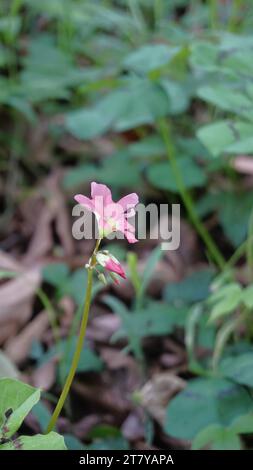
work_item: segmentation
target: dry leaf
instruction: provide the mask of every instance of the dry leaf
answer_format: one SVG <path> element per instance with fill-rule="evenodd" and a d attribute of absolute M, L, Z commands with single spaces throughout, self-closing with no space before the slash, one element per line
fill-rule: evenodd
<path fill-rule="evenodd" d="M 100 423 L 101 419 L 99 415 L 97 414 L 89 414 L 73 425 L 73 431 L 75 435 L 78 439 L 83 440 L 92 429 L 92 428 Z"/>
<path fill-rule="evenodd" d="M 45 363 L 39 367 L 33 372 L 32 377 L 32 385 L 43 390 L 48 390 L 51 388 L 55 381 L 56 373 L 56 368 L 59 358 L 55 357 L 54 356 L 51 360 Z"/>
<path fill-rule="evenodd" d="M 47 206 L 42 209 L 40 214 L 38 215 L 35 230 L 26 254 L 23 258 L 23 263 L 28 266 L 33 264 L 34 262 L 42 257 L 49 252 L 53 245 L 52 232 L 51 227 L 51 223 L 53 219 L 53 212 L 49 211 Z"/>
<path fill-rule="evenodd" d="M 49 321 L 47 313 L 44 311 L 38 315 L 20 332 L 18 336 L 8 341 L 6 345 L 5 350 L 8 356 L 17 364 L 19 364 L 26 359 L 32 345 L 33 341 L 39 340 L 45 331 L 48 327 Z"/>
<path fill-rule="evenodd" d="M 141 403 L 144 408 L 147 409 L 148 413 L 162 425 L 164 420 L 166 407 L 171 397 L 176 393 L 184 388 L 186 384 L 185 381 L 173 374 L 166 372 L 154 375 L 144 386 L 138 393 L 140 397 Z"/>
<path fill-rule="evenodd" d="M 132 357 L 127 355 L 120 351 L 120 350 L 108 347 L 102 347 L 100 350 L 100 355 L 103 360 L 108 368 L 112 370 L 116 370 L 122 368 L 129 368 L 136 364 Z"/>
<path fill-rule="evenodd" d="M 32 305 L 34 296 L 36 291 L 39 286 L 41 280 L 40 271 L 37 267 L 28 271 L 24 272 L 18 277 L 7 282 L 0 287 L 1 308 L 0 311 L 0 324 L 1 330 L 6 324 L 8 325 L 13 323 L 15 327 L 14 329 L 17 330 L 30 318 L 32 311 Z M 4 337 L 1 333 L 1 340 L 5 341 L 9 336 Z"/>
<path fill-rule="evenodd" d="M 53 222 L 55 222 L 55 228 L 66 256 L 71 256 L 74 252 L 74 241 L 72 234 L 70 219 L 70 212 L 67 208 L 63 194 L 60 185 L 62 175 L 62 171 L 56 170 L 47 179 L 43 181 L 36 193 L 22 205 L 22 211 L 27 229 L 26 231 L 30 233 L 33 231 L 31 240 L 26 254 L 23 259 L 25 265 L 30 266 L 49 252 L 53 245 Z"/>
<path fill-rule="evenodd" d="M 70 217 L 70 213 L 67 208 L 63 194 L 60 188 L 60 180 L 62 176 L 62 172 L 56 171 L 48 181 L 48 189 L 52 196 L 51 198 L 52 206 L 54 210 L 54 214 L 56 222 L 56 231 L 60 239 L 66 255 L 69 256 L 74 253 L 74 238 L 73 240 L 71 225 L 69 215 Z"/>
<path fill-rule="evenodd" d="M 121 428 L 122 433 L 125 438 L 130 441 L 134 441 L 142 439 L 145 437 L 144 423 L 139 414 L 138 415 L 136 411 L 132 411 L 128 416 L 124 422 Z"/>
<path fill-rule="evenodd" d="M 109 410 L 109 411 L 120 414 L 123 414 L 129 411 L 131 407 L 130 401 L 124 397 L 118 387 L 109 387 L 109 384 L 105 383 L 97 384 L 84 384 L 78 381 L 74 381 L 72 388 L 79 395 L 83 398 L 85 402 L 89 402 L 98 407 Z"/>
<path fill-rule="evenodd" d="M 23 269 L 22 265 L 15 260 L 12 256 L 0 250 L 0 269 L 3 270 L 16 272 L 20 272 L 24 270 Z"/>
<path fill-rule="evenodd" d="M 241 155 L 235 158 L 232 163 L 233 168 L 240 173 L 246 174 L 249 175 L 253 175 L 253 160 L 251 156 Z"/>
<path fill-rule="evenodd" d="M 96 317 L 92 319 L 88 328 L 88 337 L 97 341 L 106 341 L 110 340 L 111 336 L 120 328 L 121 322 L 120 318 L 113 314 L 107 313 L 109 314 L 104 314 Z"/>
<path fill-rule="evenodd" d="M 18 325 L 15 319 L 11 321 L 6 320 L 2 325 L 0 321 L 1 326 L 0 331 L 0 344 L 3 344 L 7 339 L 12 337 L 15 336 L 18 330 Z"/>

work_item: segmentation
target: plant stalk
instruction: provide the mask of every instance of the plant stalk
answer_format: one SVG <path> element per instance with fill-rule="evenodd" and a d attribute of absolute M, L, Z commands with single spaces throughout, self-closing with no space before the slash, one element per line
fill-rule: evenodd
<path fill-rule="evenodd" d="M 197 212 L 195 211 L 194 204 L 190 194 L 187 190 L 184 184 L 182 177 L 181 172 L 176 159 L 174 146 L 170 136 L 169 129 L 165 120 L 166 119 L 160 119 L 158 123 L 158 127 L 162 138 L 164 142 L 167 152 L 167 156 L 172 168 L 179 192 L 189 216 L 189 217 L 195 228 L 197 232 L 204 242 L 214 262 L 216 263 L 220 270 L 223 270 L 225 266 L 225 260 L 206 228 L 198 216 Z"/>
<path fill-rule="evenodd" d="M 56 422 L 60 414 L 65 402 L 67 397 L 76 372 L 82 350 L 85 337 L 90 307 L 92 290 L 93 268 L 96 262 L 96 254 L 100 245 L 101 239 L 98 239 L 94 250 L 91 259 L 90 265 L 88 268 L 88 272 L 87 287 L 86 291 L 84 307 L 78 340 L 77 341 L 76 347 L 71 366 L 69 373 L 67 377 L 62 391 L 55 409 L 48 425 L 46 432 L 46 434 L 50 432 L 54 429 Z"/>

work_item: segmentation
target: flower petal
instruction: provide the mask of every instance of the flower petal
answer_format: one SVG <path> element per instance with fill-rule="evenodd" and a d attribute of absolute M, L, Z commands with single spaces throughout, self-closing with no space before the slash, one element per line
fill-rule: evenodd
<path fill-rule="evenodd" d="M 111 204 L 112 202 L 112 197 L 110 189 L 105 185 L 103 184 L 99 184 L 95 182 L 92 182 L 91 185 L 91 193 L 92 199 L 96 198 L 97 197 L 102 197 L 103 199 L 104 204 Z"/>
<path fill-rule="evenodd" d="M 135 243 L 139 241 L 134 237 L 135 227 L 128 222 L 127 219 L 124 219 L 119 222 L 116 228 L 124 234 L 129 243 Z"/>
<path fill-rule="evenodd" d="M 126 275 L 120 263 L 119 262 L 115 262 L 114 260 L 110 258 L 106 263 L 105 265 L 105 269 L 109 271 L 113 272 L 117 274 L 123 278 L 126 279 Z"/>
<path fill-rule="evenodd" d="M 87 208 L 88 210 L 93 211 L 94 209 L 94 205 L 92 200 L 85 196 L 80 194 L 78 194 L 74 196 L 74 199 L 80 204 Z"/>
<path fill-rule="evenodd" d="M 130 194 L 129 194 L 120 199 L 120 200 L 116 203 L 121 205 L 124 211 L 128 210 L 135 207 L 138 204 L 139 200 L 138 196 L 136 193 L 132 193 Z"/>
<path fill-rule="evenodd" d="M 124 233 L 124 234 L 126 238 L 129 243 L 134 243 L 138 242 L 138 238 L 137 240 L 134 235 L 129 231 L 125 230 Z"/>

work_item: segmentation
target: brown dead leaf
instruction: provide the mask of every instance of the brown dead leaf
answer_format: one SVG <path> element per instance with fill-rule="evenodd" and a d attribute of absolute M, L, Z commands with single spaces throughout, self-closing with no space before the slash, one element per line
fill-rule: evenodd
<path fill-rule="evenodd" d="M 32 305 L 34 296 L 36 291 L 39 286 L 41 278 L 39 268 L 35 268 L 28 271 L 24 272 L 18 277 L 7 282 L 0 287 L 1 308 L 0 313 L 0 322 L 1 330 L 4 325 L 14 323 L 17 331 L 30 317 L 32 312 Z M 4 338 L 1 334 L 2 341 L 8 338 Z"/>
<path fill-rule="evenodd" d="M 121 321 L 119 317 L 111 313 L 107 313 L 96 317 L 92 319 L 88 328 L 87 336 L 92 339 L 98 341 L 103 342 L 107 342 L 111 337 L 120 327 Z"/>
<path fill-rule="evenodd" d="M 176 270 L 177 275 L 182 276 L 185 270 L 185 266 L 191 264 L 196 260 L 197 252 L 197 239 L 196 234 L 192 227 L 180 217 L 180 244 L 178 249 L 174 251 L 164 251 L 164 259 L 167 260 L 173 269 Z M 168 226 L 171 222 L 171 218 L 166 215 L 161 217 L 159 221 L 160 227 L 155 226 L 151 229 L 150 234 L 150 238 L 154 237 L 154 241 L 151 239 L 149 243 L 154 246 L 155 246 L 165 240 L 161 239 L 160 233 L 166 233 L 166 230 L 168 230 Z M 155 237 L 158 232 L 158 241 Z"/>
<path fill-rule="evenodd" d="M 47 312 L 43 311 L 33 319 L 16 337 L 9 340 L 6 344 L 5 350 L 8 356 L 17 364 L 19 364 L 26 359 L 32 344 L 33 340 L 39 340 L 44 332 L 48 328 L 49 322 Z"/>
<path fill-rule="evenodd" d="M 28 266 L 33 264 L 37 260 L 44 256 L 49 252 L 53 245 L 53 241 L 51 227 L 51 223 L 53 219 L 53 213 L 49 211 L 47 206 L 41 209 L 41 211 L 37 218 L 36 227 L 27 252 L 23 258 L 23 263 Z"/>
<path fill-rule="evenodd" d="M 131 412 L 123 423 L 121 429 L 123 435 L 127 440 L 132 441 L 136 441 L 144 438 L 145 436 L 144 424 L 143 419 L 141 419 L 140 413 L 139 414 L 135 411 Z"/>
<path fill-rule="evenodd" d="M 186 384 L 185 381 L 177 376 L 167 372 L 163 373 L 160 373 L 153 376 L 152 379 L 147 382 L 140 391 L 139 394 L 142 406 L 148 411 L 148 413 L 162 425 L 164 420 L 166 407 L 169 401 L 173 395 L 184 388 Z"/>
<path fill-rule="evenodd" d="M 74 252 L 74 240 L 72 236 L 70 217 L 70 212 L 67 208 L 64 196 L 60 187 L 62 172 L 56 169 L 49 177 L 44 180 L 32 196 L 23 204 L 21 208 L 24 219 L 23 226 L 25 227 L 26 235 L 32 235 L 31 240 L 26 254 L 23 259 L 24 265 L 29 266 L 47 254 L 53 246 L 53 224 L 55 221 L 55 228 L 63 249 L 65 256 L 71 256 Z"/>
<path fill-rule="evenodd" d="M 59 358 L 54 356 L 51 360 L 45 363 L 39 367 L 33 372 L 32 377 L 32 385 L 43 390 L 48 390 L 51 388 L 55 381 L 56 373 L 56 367 L 59 360 Z"/>
<path fill-rule="evenodd" d="M 73 425 L 73 431 L 75 435 L 78 439 L 83 440 L 92 429 L 92 428 L 100 423 L 101 419 L 99 415 L 97 414 L 89 414 Z"/>
<path fill-rule="evenodd" d="M 60 322 L 63 329 L 65 329 L 67 333 L 72 323 L 74 314 L 75 312 L 75 303 L 73 299 L 67 296 L 65 296 L 60 300 L 59 305 L 60 309 L 61 308 L 63 312 L 60 318 Z"/>
<path fill-rule="evenodd" d="M 51 152 L 52 140 L 48 131 L 49 123 L 48 117 L 43 116 L 39 116 L 37 125 L 30 128 L 27 138 L 28 142 L 29 154 L 30 159 L 34 160 L 34 159 L 38 162 L 46 163 L 51 157 Z"/>
<path fill-rule="evenodd" d="M 0 333 L 0 344 L 3 344 L 7 339 L 12 337 L 15 336 L 18 330 L 18 326 L 16 321 L 15 320 L 8 322 L 7 320 L 5 323 L 1 324 Z"/>
<path fill-rule="evenodd" d="M 24 270 L 23 269 L 22 265 L 18 262 L 10 255 L 1 250 L 0 251 L 0 269 L 3 270 L 17 272 L 21 272 Z"/>
<path fill-rule="evenodd" d="M 151 445 L 144 441 L 140 441 L 140 442 L 135 443 L 135 450 L 140 450 L 144 451 L 153 450 L 159 450 L 158 447 L 153 446 L 155 445 Z"/>
<path fill-rule="evenodd" d="M 108 368 L 112 370 L 116 370 L 122 368 L 128 368 L 133 367 L 134 364 L 135 366 L 135 362 L 132 357 L 127 355 L 120 351 L 120 350 L 108 347 L 102 347 L 100 350 L 100 355 L 103 360 Z"/>
<path fill-rule="evenodd" d="M 91 402 L 94 406 L 99 407 L 105 409 L 114 413 L 123 414 L 129 411 L 131 407 L 130 400 L 126 399 L 122 394 L 119 388 L 115 386 L 111 387 L 107 383 L 99 384 L 85 384 L 75 380 L 71 388 L 86 401 Z"/>
<path fill-rule="evenodd" d="M 63 173 L 57 170 L 48 180 L 48 188 L 51 195 L 52 206 L 54 210 L 54 214 L 56 222 L 56 231 L 61 241 L 64 251 L 67 256 L 71 256 L 74 252 L 74 240 L 72 234 L 70 218 L 70 213 L 67 208 L 64 196 L 62 191 L 60 187 L 60 183 Z"/>
<path fill-rule="evenodd" d="M 241 155 L 235 158 L 232 163 L 233 168 L 240 173 L 249 175 L 253 175 L 253 160 L 251 156 Z"/>
<path fill-rule="evenodd" d="M 175 354 L 174 354 L 165 353 L 160 356 L 160 362 L 163 367 L 170 368 L 178 366 L 182 363 L 182 358 Z"/>

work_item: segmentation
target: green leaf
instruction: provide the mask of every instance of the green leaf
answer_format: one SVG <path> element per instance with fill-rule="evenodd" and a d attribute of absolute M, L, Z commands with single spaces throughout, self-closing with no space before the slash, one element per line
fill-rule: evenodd
<path fill-rule="evenodd" d="M 144 273 L 142 277 L 140 289 L 140 294 L 141 298 L 144 294 L 152 278 L 154 271 L 156 268 L 157 264 L 160 260 L 162 258 L 163 252 L 160 245 L 158 245 L 151 253 L 145 265 L 145 268 Z"/>
<path fill-rule="evenodd" d="M 220 365 L 219 369 L 224 376 L 240 384 L 250 386 L 248 387 L 253 387 L 253 352 L 247 352 L 249 353 L 244 353 L 237 356 L 233 356 L 223 359 Z"/>
<path fill-rule="evenodd" d="M 217 61 L 219 51 L 217 45 L 212 44 L 208 42 L 201 41 L 195 41 L 191 46 L 191 50 L 190 61 L 193 67 L 195 68 L 204 70 L 206 72 L 212 72 L 217 70 L 216 59 Z"/>
<path fill-rule="evenodd" d="M 71 133 L 77 138 L 82 139 L 92 139 L 106 132 L 110 127 L 118 116 L 119 112 L 117 107 L 109 107 L 104 109 L 104 106 L 101 104 L 96 107 L 88 109 L 83 109 L 75 111 L 68 113 L 65 121 L 67 130 Z"/>
<path fill-rule="evenodd" d="M 127 255 L 127 263 L 129 272 L 129 276 L 135 290 L 136 295 L 140 294 L 141 288 L 141 280 L 138 271 L 138 258 L 136 253 L 134 252 L 128 252 Z"/>
<path fill-rule="evenodd" d="M 207 148 L 212 155 L 216 157 L 224 153 L 233 153 L 233 145 L 239 142 L 241 144 L 246 140 L 252 137 L 252 124 L 247 123 L 242 121 L 232 122 L 234 121 L 223 120 L 225 121 L 219 121 L 213 124 L 206 125 L 198 130 L 197 135 L 200 140 Z"/>
<path fill-rule="evenodd" d="M 189 105 L 189 97 L 185 86 L 167 79 L 164 79 L 160 82 L 167 95 L 169 100 L 169 109 L 168 111 L 169 115 L 176 115 L 182 113 L 186 111 Z"/>
<path fill-rule="evenodd" d="M 66 282 L 67 279 L 69 274 L 69 270 L 68 266 L 64 263 L 51 263 L 43 267 L 42 274 L 44 280 L 54 286 L 58 287 L 62 285 Z"/>
<path fill-rule="evenodd" d="M 67 281 L 64 285 L 64 294 L 69 295 L 74 299 L 77 305 L 81 305 L 84 301 L 85 293 L 86 289 L 87 273 L 85 268 L 84 267 L 77 270 L 69 277 Z"/>
<path fill-rule="evenodd" d="M 102 440 L 97 440 L 92 443 L 92 444 L 85 446 L 85 450 L 127 450 L 129 449 L 129 445 L 127 441 L 123 437 L 119 437 L 117 438 L 110 438 Z"/>
<path fill-rule="evenodd" d="M 218 203 L 219 219 L 221 223 L 223 229 L 227 237 L 232 243 L 236 247 L 240 245 L 245 239 L 247 235 L 248 229 L 249 218 L 252 211 L 252 204 L 253 200 L 251 192 L 241 191 L 237 192 L 227 191 L 229 192 L 224 192 L 220 195 L 220 199 Z M 235 218 L 235 212 L 237 215 Z"/>
<path fill-rule="evenodd" d="M 251 413 L 249 414 L 243 415 L 238 417 L 234 422 L 232 427 L 233 431 L 239 434 L 245 434 L 252 433 L 253 431 L 253 413 Z"/>
<path fill-rule="evenodd" d="M 139 309 L 128 314 L 128 317 L 124 316 L 124 318 L 120 315 L 122 319 L 122 328 L 125 334 L 129 337 L 137 337 L 140 339 L 149 336 L 162 336 L 172 332 L 175 327 L 184 325 L 188 309 L 183 307 L 178 308 L 154 301 L 149 303 L 145 309 Z"/>
<path fill-rule="evenodd" d="M 65 443 L 67 447 L 68 450 L 84 450 L 84 446 L 81 441 L 74 436 L 70 434 L 65 434 L 64 437 Z"/>
<path fill-rule="evenodd" d="M 251 285 L 250 285 L 243 290 L 242 295 L 242 301 L 246 306 L 247 308 L 252 309 L 253 307 L 253 286 Z"/>
<path fill-rule="evenodd" d="M 79 165 L 73 169 L 67 172 L 64 178 L 64 187 L 67 189 L 83 185 L 84 182 L 89 182 L 93 179 L 99 180 L 108 185 L 112 185 L 116 188 L 134 187 L 140 184 L 141 176 L 137 170 L 138 168 L 137 164 L 126 159 L 118 158 L 117 156 L 113 156 L 106 159 L 101 166 L 87 165 Z"/>
<path fill-rule="evenodd" d="M 4 444 L 0 446 L 0 450 L 17 450 L 17 448 L 21 450 L 67 450 L 64 440 L 64 438 L 57 433 L 53 432 L 49 432 L 51 433 L 44 435 L 38 434 L 34 436 L 21 436 L 13 441 L 9 443 Z"/>
<path fill-rule="evenodd" d="M 86 346 L 84 346 L 80 358 L 77 369 L 77 372 L 86 372 L 90 371 L 99 372 L 103 369 L 103 363 L 102 361 L 96 353 Z M 70 369 L 75 348 L 75 337 L 72 342 L 72 344 L 70 348 L 70 351 L 66 358 L 65 366 L 66 374 Z"/>
<path fill-rule="evenodd" d="M 121 132 L 129 130 L 135 127 L 154 123 L 159 117 L 166 116 L 169 112 L 169 102 L 166 94 L 162 87 L 147 80 L 132 80 L 128 89 L 122 92 L 122 112 L 115 123 L 113 127 L 116 131 Z"/>
<path fill-rule="evenodd" d="M 192 449 L 195 450 L 200 449 L 206 446 L 213 450 L 241 450 L 241 443 L 240 439 L 236 433 L 232 429 L 228 428 L 224 428 L 220 426 L 216 425 L 211 425 L 204 429 L 197 435 L 193 441 L 192 445 Z"/>
<path fill-rule="evenodd" d="M 184 303 L 189 303 L 198 302 L 205 299 L 209 295 L 210 291 L 209 290 L 212 279 L 214 275 L 214 271 L 211 269 L 202 269 L 194 272 L 181 281 L 179 282 L 173 282 L 169 284 L 165 287 L 164 293 L 164 297 L 167 302 Z"/>
<path fill-rule="evenodd" d="M 234 87 L 230 87 L 218 84 L 214 85 L 201 87 L 198 91 L 197 95 L 208 102 L 213 104 L 224 110 L 233 112 L 236 114 L 244 116 L 252 119 L 253 115 L 252 110 L 252 100 L 244 93 L 240 91 Z"/>
<path fill-rule="evenodd" d="M 94 178 L 95 180 L 97 173 L 98 170 L 99 172 L 99 168 L 96 168 L 95 165 L 91 165 L 87 163 L 87 164 L 82 165 L 78 165 L 72 169 L 67 171 L 66 172 L 63 179 L 63 184 L 64 188 L 69 189 L 82 185 L 86 182 L 90 181 Z"/>
<path fill-rule="evenodd" d="M 105 424 L 100 424 L 102 425 L 98 425 L 94 426 L 88 434 L 88 438 L 91 439 L 111 438 L 122 437 L 121 432 L 117 427 L 111 425 Z"/>
<path fill-rule="evenodd" d="M 20 16 L 6 16 L 0 18 L 0 33 L 9 39 L 15 38 L 18 34 L 20 30 L 22 24 Z"/>
<path fill-rule="evenodd" d="M 169 190 L 173 192 L 179 192 L 178 187 L 171 164 L 169 163 L 160 163 L 154 164 L 149 167 L 147 175 L 150 182 L 156 187 L 160 189 Z M 191 159 L 186 157 L 178 158 L 177 163 L 182 175 L 183 181 L 186 188 L 199 187 L 203 186 L 206 181 L 206 177 L 205 173 L 200 166 L 199 166 Z M 187 166 L 187 172 L 184 170 Z"/>
<path fill-rule="evenodd" d="M 238 189 L 237 191 L 223 191 L 211 194 L 206 194 L 198 204 L 198 212 L 200 216 L 206 215 L 213 211 L 218 211 L 219 220 L 226 236 L 233 246 L 238 247 L 246 238 L 248 230 L 249 218 L 252 211 L 252 193 Z M 237 215 L 235 218 L 235 212 Z"/>
<path fill-rule="evenodd" d="M 154 134 L 155 135 L 150 135 L 146 137 L 131 144 L 123 149 L 127 152 L 127 155 L 132 158 L 144 158 L 148 159 L 159 156 L 164 155 L 166 151 L 164 143 L 159 136 Z"/>
<path fill-rule="evenodd" d="M 64 365 L 66 373 L 69 371 L 74 353 L 77 339 L 74 337 L 71 342 L 68 343 L 68 340 L 61 340 L 58 345 L 51 347 L 48 352 L 44 354 L 40 361 L 40 364 L 43 364 L 47 362 L 52 358 L 60 354 L 64 355 Z M 103 369 L 103 363 L 99 356 L 86 345 L 84 345 L 77 368 L 77 372 L 86 372 L 90 371 L 99 372 Z"/>
<path fill-rule="evenodd" d="M 221 288 L 210 297 L 210 302 L 216 303 L 213 308 L 212 308 L 209 321 L 212 322 L 232 312 L 237 308 L 241 301 L 242 297 L 242 291 L 240 285 L 235 283 L 231 283 Z"/>
<path fill-rule="evenodd" d="M 97 168 L 96 174 L 96 178 L 99 179 L 105 183 L 113 186 L 116 188 L 121 188 L 132 187 L 134 188 L 139 185 L 141 181 L 141 177 L 140 173 L 139 164 L 122 158 L 118 158 L 115 156 L 107 158 L 101 168 Z"/>
<path fill-rule="evenodd" d="M 83 82 L 87 75 L 86 71 L 79 68 L 74 64 L 71 56 L 55 45 L 55 42 L 52 36 L 48 34 L 41 34 L 29 42 L 28 53 L 23 60 L 24 64 L 24 68 L 20 74 L 21 82 L 19 93 L 28 100 L 34 103 L 53 98 L 68 98 L 69 94 L 69 88 Z"/>
<path fill-rule="evenodd" d="M 2 378 L 0 381 L 0 394 L 1 398 L 0 403 L 0 435 L 2 434 L 5 438 L 9 438 L 18 430 L 24 419 L 33 407 L 40 399 L 40 390 L 14 379 L 8 378 Z M 12 409 L 12 412 L 6 421 L 6 417 L 5 413 Z M 6 422 L 7 428 L 6 432 L 2 429 Z"/>
<path fill-rule="evenodd" d="M 206 379 L 192 379 L 188 384 L 185 390 L 179 393 L 176 397 L 171 400 L 167 409 L 165 424 L 165 431 L 170 435 L 182 439 L 192 439 L 202 430 L 208 426 L 213 425 L 218 425 L 225 427 L 232 425 L 236 418 L 253 410 L 253 402 L 248 392 L 241 386 L 227 380 L 214 378 Z"/>
<path fill-rule="evenodd" d="M 151 45 L 145 45 L 136 50 L 132 52 L 124 59 L 123 64 L 124 68 L 130 69 L 137 73 L 146 74 L 152 71 L 160 68 L 166 65 L 177 55 L 181 48 L 176 47 L 172 47 L 164 44 L 153 44 Z"/>
<path fill-rule="evenodd" d="M 35 417 L 39 424 L 42 432 L 45 432 L 49 423 L 51 416 L 49 410 L 43 402 L 41 399 L 33 408 L 32 411 L 32 415 Z"/>
<path fill-rule="evenodd" d="M 226 150 L 228 153 L 235 154 L 235 155 L 241 153 L 248 154 L 252 154 L 253 152 L 253 138 L 251 137 L 247 137 L 249 138 L 245 138 L 241 141 L 238 141 L 228 146 Z"/>
<path fill-rule="evenodd" d="M 67 130 L 80 139 L 90 139 L 103 134 L 109 129 L 113 129 L 119 132 L 125 131 L 141 125 L 153 123 L 158 117 L 164 116 L 168 113 L 169 107 L 169 103 L 166 95 L 160 86 L 144 79 L 132 79 L 127 82 L 124 88 L 109 93 L 92 107 L 72 112 L 67 115 L 65 122 Z"/>

